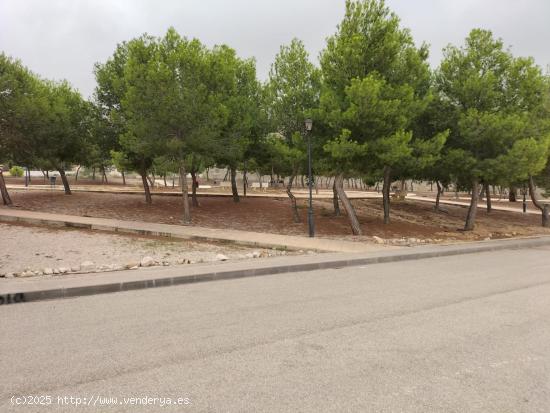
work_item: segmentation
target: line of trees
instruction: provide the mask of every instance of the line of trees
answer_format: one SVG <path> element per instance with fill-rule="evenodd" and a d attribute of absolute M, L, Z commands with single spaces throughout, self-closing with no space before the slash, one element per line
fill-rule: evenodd
<path fill-rule="evenodd" d="M 448 186 L 471 192 L 471 202 L 464 229 L 473 230 L 480 194 L 486 198 L 488 211 L 492 208 L 490 186 L 528 187 L 535 206 L 542 210 L 543 225 L 549 226 L 548 208 L 536 198 L 536 186 L 547 183 L 550 136 L 550 80 L 531 58 L 516 57 L 487 30 L 473 29 L 462 46 L 447 46 L 440 66 L 432 71 L 428 63 L 428 45 L 417 46 L 409 30 L 401 26 L 399 18 L 380 0 L 347 0 L 345 16 L 319 56 L 319 67 L 313 64 L 303 43 L 296 39 L 280 48 L 266 82 L 258 82 L 254 59 L 241 59 L 233 49 L 225 45 L 209 48 L 196 39 L 183 38 L 172 28 L 161 38 L 145 35 L 118 45 L 110 59 L 93 67 L 97 83 L 93 100 L 87 101 L 66 82 L 50 82 L 30 72 L 18 61 L 0 54 L 0 159 L 28 167 L 59 171 L 67 195 L 71 191 L 64 171 L 73 165 L 86 165 L 104 171 L 114 164 L 121 173 L 133 171 L 141 175 L 147 204 L 153 202 L 148 179 L 150 172 L 179 174 L 182 189 L 183 223 L 191 223 L 192 206 L 199 207 L 194 184 L 189 196 L 187 175 L 195 176 L 210 165 L 229 168 L 234 202 L 240 202 L 236 173 L 276 174 L 284 177 L 295 222 L 301 221 L 292 188 L 298 176 L 305 174 L 307 158 L 303 130 L 305 118 L 314 119 L 313 146 L 315 175 L 333 177 L 335 215 L 340 214 L 340 203 L 347 214 L 353 234 L 362 234 L 361 226 L 343 185 L 345 179 L 353 178 L 382 183 L 384 222 L 390 223 L 390 193 L 392 182 L 412 179 L 435 182 L 438 189 L 437 200 Z M 0 176 L 0 187 L 5 204 L 11 201 Z"/>

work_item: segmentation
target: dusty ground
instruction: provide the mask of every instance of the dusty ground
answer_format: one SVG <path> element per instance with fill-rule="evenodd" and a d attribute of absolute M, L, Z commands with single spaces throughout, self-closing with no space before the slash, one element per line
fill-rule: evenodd
<path fill-rule="evenodd" d="M 475 231 L 466 233 L 459 230 L 463 227 L 467 207 L 443 205 L 446 213 L 435 213 L 431 203 L 410 200 L 392 203 L 392 223 L 384 226 L 380 199 L 354 201 L 365 236 L 378 236 L 386 239 L 412 237 L 432 242 L 452 240 L 473 240 L 542 234 L 550 234 L 549 230 L 540 227 L 540 216 L 498 211 L 488 214 L 481 207 L 478 213 L 478 223 Z M 60 192 L 40 191 L 12 191 L 12 199 L 17 206 L 23 209 L 64 214 L 177 224 L 181 223 L 182 207 L 179 197 L 154 197 L 152 206 L 146 205 L 141 195 L 88 193 L 75 193 L 69 197 Z M 293 235 L 307 235 L 306 200 L 299 201 L 302 222 L 298 224 L 293 223 L 288 198 L 241 198 L 241 203 L 233 203 L 230 197 L 199 197 L 201 206 L 193 209 L 193 224 L 199 226 L 275 233 Z M 351 237 L 347 216 L 333 217 L 332 200 L 321 201 L 315 200 L 316 231 L 318 236 L 365 241 L 366 237 Z"/>
<path fill-rule="evenodd" d="M 282 254 L 283 252 L 271 250 L 253 249 L 231 245 L 185 241 L 176 241 L 159 238 L 148 238 L 70 229 L 53 229 L 24 225 L 0 224 L 0 230 L 2 246 L 0 253 L 0 275 L 11 273 L 19 274 L 25 271 L 43 271 L 47 268 L 54 269 L 78 267 L 85 261 L 92 261 L 97 269 L 110 270 L 137 266 L 144 257 L 151 257 L 160 264 L 169 265 L 181 265 L 185 263 L 218 261 L 217 254 L 223 254 L 230 260 L 251 258 L 250 254 L 254 252 L 263 256 Z"/>

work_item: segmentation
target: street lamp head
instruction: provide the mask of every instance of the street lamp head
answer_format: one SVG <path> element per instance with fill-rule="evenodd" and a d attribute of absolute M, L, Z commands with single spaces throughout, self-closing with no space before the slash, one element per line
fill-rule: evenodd
<path fill-rule="evenodd" d="M 309 118 L 305 120 L 305 128 L 308 132 L 312 130 L 313 123 L 312 119 L 309 119 Z"/>

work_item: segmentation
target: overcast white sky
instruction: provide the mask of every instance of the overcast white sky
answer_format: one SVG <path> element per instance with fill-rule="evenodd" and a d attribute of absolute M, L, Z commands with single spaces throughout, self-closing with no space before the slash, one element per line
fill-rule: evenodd
<path fill-rule="evenodd" d="M 256 57 L 259 77 L 265 79 L 272 61 L 280 46 L 297 37 L 303 40 L 315 61 L 328 35 L 333 33 L 344 12 L 344 0 L 0 0 L 0 50 L 20 59 L 30 68 L 44 77 L 68 80 L 86 96 L 90 96 L 95 85 L 92 69 L 94 62 L 105 61 L 112 53 L 117 43 L 147 32 L 154 35 L 162 35 L 168 27 L 174 26 L 181 35 L 196 37 L 208 45 L 226 43 L 235 48 L 242 57 Z M 435 67 L 441 58 L 441 49 L 449 43 L 460 44 L 472 27 L 488 28 L 510 45 L 515 54 L 533 56 L 539 65 L 546 68 L 550 61 L 550 0 L 387 0 L 387 4 L 401 17 L 403 25 L 410 28 L 418 43 L 425 41 L 431 45 L 431 62 Z"/>

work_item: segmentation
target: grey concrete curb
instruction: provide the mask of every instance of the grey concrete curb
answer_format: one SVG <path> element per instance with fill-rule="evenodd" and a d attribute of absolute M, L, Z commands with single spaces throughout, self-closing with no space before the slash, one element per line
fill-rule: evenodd
<path fill-rule="evenodd" d="M 335 269 L 348 267 L 415 260 L 485 252 L 509 249 L 522 249 L 550 245 L 550 237 L 540 237 L 525 239 L 490 241 L 466 245 L 457 245 L 434 247 L 417 247 L 407 251 L 383 252 L 366 256 L 360 256 L 323 260 L 321 256 L 311 257 L 310 262 L 306 262 L 291 264 L 267 265 L 262 267 L 212 271 L 207 270 L 196 274 L 145 279 L 130 280 L 121 282 L 108 282 L 101 284 L 49 289 L 11 292 L 0 294 L 0 305 L 7 304 L 57 299 L 150 288 L 171 286 L 192 283 L 279 274 L 327 269 Z"/>

